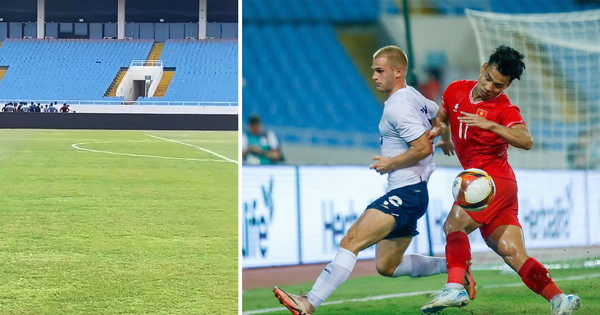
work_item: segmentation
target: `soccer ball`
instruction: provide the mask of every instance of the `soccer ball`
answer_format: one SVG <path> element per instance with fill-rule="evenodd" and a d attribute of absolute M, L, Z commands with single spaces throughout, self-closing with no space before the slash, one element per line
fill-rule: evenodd
<path fill-rule="evenodd" d="M 453 196 L 459 206 L 468 211 L 480 211 L 488 207 L 492 202 L 495 196 L 495 187 L 493 179 L 484 170 L 473 168 L 465 170 L 458 175 L 455 179 L 452 186 Z"/>

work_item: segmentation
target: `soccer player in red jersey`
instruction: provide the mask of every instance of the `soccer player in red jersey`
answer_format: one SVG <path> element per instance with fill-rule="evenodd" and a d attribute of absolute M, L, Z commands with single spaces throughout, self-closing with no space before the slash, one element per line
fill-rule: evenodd
<path fill-rule="evenodd" d="M 434 300 L 421 307 L 421 313 L 426 314 L 436 313 L 448 307 L 463 307 L 469 303 L 469 297 L 463 286 L 463 282 L 468 262 L 471 258 L 469 241 L 467 235 L 479 228 L 481 234 L 489 247 L 502 257 L 506 263 L 520 275 L 524 283 L 533 291 L 550 301 L 552 315 L 570 315 L 581 306 L 581 299 L 575 295 L 565 295 L 552 280 L 548 271 L 539 261 L 528 256 L 525 249 L 522 228 L 517 218 L 518 210 L 517 185 L 514 173 L 506 158 L 508 145 L 527 150 L 532 147 L 533 139 L 520 113 L 519 108 L 511 103 L 504 92 L 511 84 L 514 79 L 520 79 L 525 67 L 523 54 L 512 48 L 504 45 L 496 48 L 481 68 L 481 73 L 478 80 L 462 80 L 451 83 L 444 93 L 442 103 L 430 137 L 442 136 L 435 146 L 441 148 L 446 155 L 456 154 L 464 169 L 477 168 L 485 170 L 494 180 L 496 187 L 496 195 L 494 201 L 484 210 L 477 212 L 466 211 L 454 203 L 444 225 L 446 237 L 446 256 L 448 271 L 448 282 Z M 449 123 L 451 132 L 446 132 Z"/>

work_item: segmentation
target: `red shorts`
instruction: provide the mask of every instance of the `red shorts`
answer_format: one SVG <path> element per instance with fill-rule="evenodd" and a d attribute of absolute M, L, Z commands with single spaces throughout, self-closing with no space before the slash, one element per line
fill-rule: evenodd
<path fill-rule="evenodd" d="M 484 240 L 487 240 L 488 236 L 498 227 L 502 225 L 513 225 L 521 227 L 521 226 L 518 220 L 518 203 L 517 192 L 518 190 L 516 181 L 514 180 L 498 177 L 493 177 L 496 189 L 496 194 L 494 200 L 486 209 L 476 212 L 466 211 L 472 219 L 478 223 L 483 224 L 479 229 Z"/>

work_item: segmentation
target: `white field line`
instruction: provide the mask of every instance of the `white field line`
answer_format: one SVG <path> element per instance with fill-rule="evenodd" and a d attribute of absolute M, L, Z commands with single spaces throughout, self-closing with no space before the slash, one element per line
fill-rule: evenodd
<path fill-rule="evenodd" d="M 0 142 L 9 142 L 14 141 L 21 142 L 25 141 L 42 142 L 56 141 L 57 142 L 63 142 L 69 141 L 71 142 L 75 139 L 71 138 L 31 138 L 23 137 L 17 138 L 13 137 L 3 138 L 0 137 Z M 191 140 L 186 140 L 193 143 L 229 143 L 238 142 L 238 139 L 226 140 L 201 139 L 200 139 L 195 139 Z M 118 142 L 137 143 L 151 143 L 157 141 L 149 139 L 147 140 L 118 140 Z M 88 137 L 87 141 L 94 141 L 95 139 L 89 139 Z M 96 139 L 100 141 L 102 139 Z"/>
<path fill-rule="evenodd" d="M 344 300 L 325 302 L 320 305 L 331 305 L 344 303 L 359 302 L 363 302 L 386 299 L 406 297 L 425 294 L 432 294 L 437 292 L 440 290 L 435 290 L 431 291 L 423 291 L 403 293 L 374 296 L 356 299 Z M 554 281 L 558 281 L 579 280 L 591 278 L 596 278 L 600 277 L 600 273 L 595 273 L 597 274 L 592 274 L 559 278 L 553 279 Z M 267 313 L 285 310 L 287 309 L 284 307 L 280 307 L 276 308 L 272 308 L 248 311 L 243 312 L 242 315 L 246 315 Z M 504 284 L 496 285 L 489 285 L 478 287 L 476 289 L 486 289 L 493 288 L 512 287 L 523 286 L 525 283 L 519 282 L 517 283 Z"/>
<path fill-rule="evenodd" d="M 171 157 L 150 155 L 123 153 L 109 151 L 89 149 L 88 148 L 80 147 L 81 145 L 90 144 L 111 143 L 110 141 L 106 142 L 85 142 L 73 144 L 70 146 L 75 149 L 85 151 L 97 153 L 101 153 L 113 155 L 136 157 L 155 158 L 160 159 L 183 160 L 191 161 L 212 162 L 225 162 L 227 161 L 212 159 L 203 159 L 189 158 Z"/>
<path fill-rule="evenodd" d="M 238 164 L 238 161 L 234 160 L 233 160 L 222 155 L 207 149 L 191 144 L 175 140 L 160 137 L 149 134 L 146 134 L 146 136 L 165 141 L 176 143 L 187 146 L 193 147 L 200 150 L 211 154 L 219 157 L 229 162 L 233 163 Z"/>

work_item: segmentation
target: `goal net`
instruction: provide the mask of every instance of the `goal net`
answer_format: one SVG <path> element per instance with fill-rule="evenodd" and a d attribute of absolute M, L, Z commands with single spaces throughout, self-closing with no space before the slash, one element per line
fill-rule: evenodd
<path fill-rule="evenodd" d="M 570 168 L 587 169 L 600 168 L 599 110 L 600 106 L 600 10 L 595 10 L 566 13 L 544 14 L 501 14 L 466 10 L 466 14 L 473 28 L 477 41 L 480 63 L 485 62 L 494 48 L 503 44 L 508 45 L 524 53 L 526 69 L 521 80 L 515 80 L 506 92 L 512 103 L 520 107 L 523 116 L 534 138 L 534 146 L 530 152 L 511 148 L 509 152 L 509 160 L 513 167 L 530 168 Z"/>

